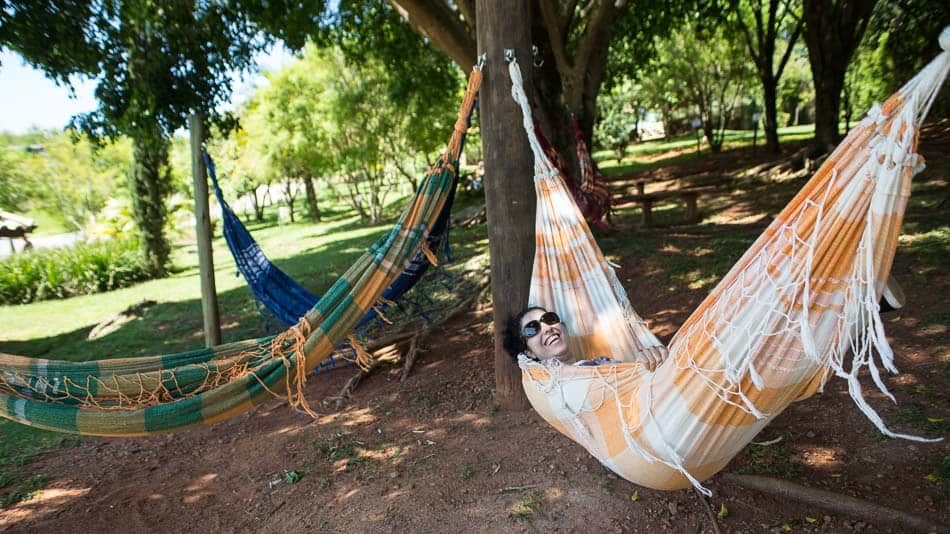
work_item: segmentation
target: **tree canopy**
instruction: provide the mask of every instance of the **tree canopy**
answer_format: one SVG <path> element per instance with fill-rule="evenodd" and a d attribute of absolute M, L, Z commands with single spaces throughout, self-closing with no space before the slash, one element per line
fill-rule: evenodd
<path fill-rule="evenodd" d="M 229 114 L 220 112 L 221 105 L 230 99 L 233 73 L 246 71 L 253 65 L 254 55 L 279 36 L 286 36 L 292 44 L 316 22 L 302 11 L 307 7 L 318 13 L 325 7 L 323 2 L 299 2 L 173 1 L 169 2 L 104 0 L 94 2 L 7 0 L 0 11 L 0 46 L 12 49 L 59 84 L 70 86 L 75 75 L 96 80 L 97 110 L 74 117 L 71 125 L 95 139 L 114 138 L 122 133 L 132 138 L 136 166 L 129 176 L 135 218 L 142 235 L 145 254 L 154 274 L 164 274 L 170 248 L 163 232 L 167 214 L 164 203 L 171 189 L 168 168 L 168 140 L 174 131 L 184 126 L 190 113 L 205 113 L 209 121 L 228 129 L 233 123 Z M 291 30 L 275 32 L 285 22 Z"/>

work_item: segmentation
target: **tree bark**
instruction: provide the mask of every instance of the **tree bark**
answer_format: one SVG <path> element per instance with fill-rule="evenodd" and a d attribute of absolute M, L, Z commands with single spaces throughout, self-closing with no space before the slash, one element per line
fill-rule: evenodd
<path fill-rule="evenodd" d="M 766 139 L 766 149 L 769 153 L 776 154 L 780 152 L 779 138 L 777 132 L 777 88 L 778 80 L 773 77 L 765 78 L 761 78 L 763 88 L 764 108 L 764 131 Z"/>
<path fill-rule="evenodd" d="M 846 71 L 855 50 L 859 44 L 866 28 L 876 0 L 803 0 L 804 33 L 815 90 L 815 136 L 812 147 L 812 153 L 826 153 L 832 151 L 839 141 L 839 129 L 840 98 Z"/>
<path fill-rule="evenodd" d="M 306 176 L 304 180 L 307 201 L 310 215 L 313 222 L 320 222 L 321 218 L 321 214 L 319 208 L 316 193 L 314 186 L 312 177 Z"/>
<path fill-rule="evenodd" d="M 475 42 L 465 23 L 452 11 L 444 0 L 389 0 L 396 10 L 414 29 L 418 33 L 431 40 L 433 44 L 445 53 L 466 72 L 470 72 L 475 62 Z"/>
<path fill-rule="evenodd" d="M 527 305 L 534 252 L 535 198 L 533 182 L 533 157 L 522 123 L 521 111 L 511 96 L 511 84 L 504 55 L 505 48 L 513 48 L 522 66 L 531 65 L 530 13 L 527 0 L 477 0 L 476 5 L 478 51 L 486 54 L 487 60 L 480 98 L 480 117 L 485 158 L 485 175 L 486 209 L 488 223 L 494 330 L 495 398 L 500 405 L 515 409 L 524 409 L 528 404 L 521 385 L 520 372 L 512 356 L 505 351 L 503 344 L 504 328 L 509 318 Z M 531 76 L 525 76 L 526 91 L 531 94 Z"/>
<path fill-rule="evenodd" d="M 284 198 L 289 209 L 290 220 L 291 224 L 295 222 L 295 212 L 294 207 L 296 195 L 297 194 L 293 189 L 293 181 L 291 178 L 287 178 L 283 185 Z"/>

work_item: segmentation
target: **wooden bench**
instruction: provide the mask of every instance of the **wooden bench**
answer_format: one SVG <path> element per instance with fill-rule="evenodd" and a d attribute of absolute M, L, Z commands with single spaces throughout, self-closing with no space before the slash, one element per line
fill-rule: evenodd
<path fill-rule="evenodd" d="M 698 198 L 708 188 L 693 188 L 662 191 L 647 194 L 627 195 L 614 199 L 613 209 L 620 209 L 639 205 L 642 212 L 642 223 L 644 227 L 652 227 L 652 208 L 656 203 L 672 199 L 681 199 L 685 205 L 687 222 L 691 224 L 698 223 L 701 219 L 698 207 Z"/>
<path fill-rule="evenodd" d="M 652 183 L 668 182 L 675 183 L 680 189 L 713 186 L 720 186 L 732 182 L 734 178 L 720 172 L 710 171 L 697 174 L 682 176 L 637 176 L 633 175 L 621 176 L 609 180 L 608 185 L 615 191 L 627 191 L 635 186 L 638 195 L 644 195 L 646 186 Z"/>
<path fill-rule="evenodd" d="M 608 181 L 608 185 L 615 190 L 624 190 L 632 186 L 635 186 L 639 195 L 645 195 L 645 187 L 648 183 L 655 182 L 672 180 L 672 178 L 666 177 L 662 178 L 624 178 Z"/>

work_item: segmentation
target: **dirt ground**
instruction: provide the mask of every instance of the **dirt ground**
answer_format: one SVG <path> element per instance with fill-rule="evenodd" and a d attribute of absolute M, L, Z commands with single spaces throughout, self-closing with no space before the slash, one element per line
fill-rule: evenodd
<path fill-rule="evenodd" d="M 473 312 L 456 318 L 429 337 L 407 382 L 398 382 L 399 367 L 385 367 L 364 380 L 347 406 L 336 412 L 331 399 L 355 371 L 344 367 L 312 377 L 306 393 L 321 415 L 317 420 L 291 410 L 278 398 L 250 412 L 208 428 L 142 439 L 82 439 L 77 446 L 54 451 L 25 469 L 48 476 L 47 487 L 35 498 L 0 511 L 0 531 L 145 532 L 711 532 L 907 532 L 906 525 L 865 520 L 753 490 L 715 476 L 706 483 L 714 495 L 705 502 L 695 490 L 657 491 L 633 485 L 608 472 L 584 450 L 548 426 L 532 411 L 506 411 L 494 407 L 490 314 Z M 747 448 L 722 473 L 753 473 L 867 501 L 950 525 L 950 497 L 944 475 L 950 448 L 947 442 L 923 443 L 885 439 L 854 405 L 842 380 L 831 380 L 824 393 L 792 405 L 758 436 L 755 442 L 781 441 Z M 950 384 L 947 325 L 925 325 L 921 318 L 948 309 L 924 284 L 905 284 L 908 305 L 886 321 L 901 375 L 885 378 L 899 403 L 891 404 L 867 382 L 867 398 L 894 430 L 945 438 Z M 707 291 L 685 289 L 673 298 L 641 283 L 628 286 L 632 302 L 666 341 Z M 950 136 L 929 147 L 936 157 L 946 157 Z M 622 279 L 634 278 L 650 265 L 622 270 Z M 929 280 L 946 287 L 947 271 Z"/>

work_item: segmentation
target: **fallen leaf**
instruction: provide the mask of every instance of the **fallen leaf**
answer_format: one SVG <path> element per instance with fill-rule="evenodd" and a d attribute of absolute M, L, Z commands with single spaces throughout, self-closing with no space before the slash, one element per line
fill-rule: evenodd
<path fill-rule="evenodd" d="M 944 420 L 943 418 L 927 417 L 928 422 L 935 423 L 943 422 Z"/>
<path fill-rule="evenodd" d="M 784 523 L 782 526 L 783 530 L 788 531 L 792 531 L 792 528 L 790 524 L 788 523 Z"/>
<path fill-rule="evenodd" d="M 811 523 L 815 523 L 819 520 L 816 518 L 808 517 L 806 516 L 805 518 L 806 522 Z"/>
<path fill-rule="evenodd" d="M 635 490 L 631 496 L 631 501 L 633 501 L 635 502 L 639 500 L 639 494 L 638 490 Z"/>
<path fill-rule="evenodd" d="M 834 478 L 841 478 L 843 475 L 839 473 L 832 473 L 830 476 Z"/>
<path fill-rule="evenodd" d="M 729 511 L 725 504 L 721 504 L 721 508 L 717 515 L 720 518 L 724 518 L 728 516 L 729 515 Z"/>
<path fill-rule="evenodd" d="M 926 480 L 932 483 L 936 483 L 940 481 L 941 477 L 937 474 L 935 473 L 931 473 L 923 477 Z"/>

